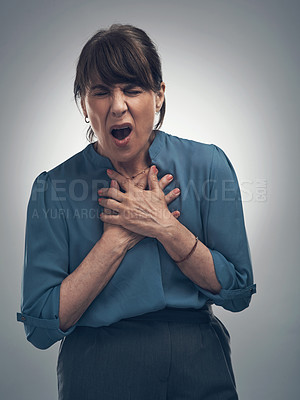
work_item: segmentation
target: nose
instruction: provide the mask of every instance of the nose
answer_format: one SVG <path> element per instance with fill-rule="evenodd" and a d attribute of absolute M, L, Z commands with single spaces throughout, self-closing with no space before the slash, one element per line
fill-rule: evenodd
<path fill-rule="evenodd" d="M 114 117 L 121 117 L 126 113 L 127 109 L 127 104 L 125 100 L 124 94 L 122 91 L 118 90 L 115 90 L 112 97 L 111 108 L 111 112 Z"/>

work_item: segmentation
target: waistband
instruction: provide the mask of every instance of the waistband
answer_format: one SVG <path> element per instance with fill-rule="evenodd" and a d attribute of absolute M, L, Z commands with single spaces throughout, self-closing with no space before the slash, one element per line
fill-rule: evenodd
<path fill-rule="evenodd" d="M 156 311 L 128 318 L 122 319 L 124 321 L 149 320 L 171 322 L 181 322 L 202 323 L 200 322 L 206 323 L 210 321 L 213 314 L 211 305 L 206 305 L 200 309 L 190 308 L 179 308 L 167 307 L 163 309 Z"/>

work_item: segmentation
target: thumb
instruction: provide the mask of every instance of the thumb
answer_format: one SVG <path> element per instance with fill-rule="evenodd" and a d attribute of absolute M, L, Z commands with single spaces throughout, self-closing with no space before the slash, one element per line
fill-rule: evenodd
<path fill-rule="evenodd" d="M 117 181 L 112 179 L 110 185 L 111 188 L 116 188 L 114 189 L 120 190 L 120 187 Z"/>
<path fill-rule="evenodd" d="M 157 180 L 157 175 L 158 171 L 155 165 L 152 165 L 149 172 L 148 177 L 148 184 L 149 190 L 157 190 L 159 187 L 158 178 Z"/>

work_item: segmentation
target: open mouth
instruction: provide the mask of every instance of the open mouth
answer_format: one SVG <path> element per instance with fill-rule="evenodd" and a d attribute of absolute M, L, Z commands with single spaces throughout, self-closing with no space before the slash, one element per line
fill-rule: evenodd
<path fill-rule="evenodd" d="M 123 140 L 128 136 L 129 136 L 132 130 L 132 128 L 130 127 L 123 127 L 125 128 L 112 129 L 111 134 L 118 140 Z"/>

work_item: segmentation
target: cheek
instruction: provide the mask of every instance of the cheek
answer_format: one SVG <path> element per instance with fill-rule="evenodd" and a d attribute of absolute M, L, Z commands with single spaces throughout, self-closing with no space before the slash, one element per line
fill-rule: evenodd
<path fill-rule="evenodd" d="M 91 126 L 94 132 L 98 131 L 99 129 L 100 124 L 98 118 L 97 114 L 93 113 L 95 112 L 90 112 L 89 114 L 89 118 Z"/>
<path fill-rule="evenodd" d="M 138 106 L 137 108 L 138 114 L 141 120 L 145 122 L 147 121 L 148 124 L 153 124 L 153 122 L 155 118 L 155 102 L 151 99 L 149 99 L 149 101 L 145 103 Z"/>
<path fill-rule="evenodd" d="M 104 123 L 105 119 L 103 115 L 103 111 L 101 114 L 101 109 L 94 107 L 87 107 L 87 110 L 90 122 L 93 129 L 93 130 L 97 130 L 100 129 L 102 124 Z"/>

